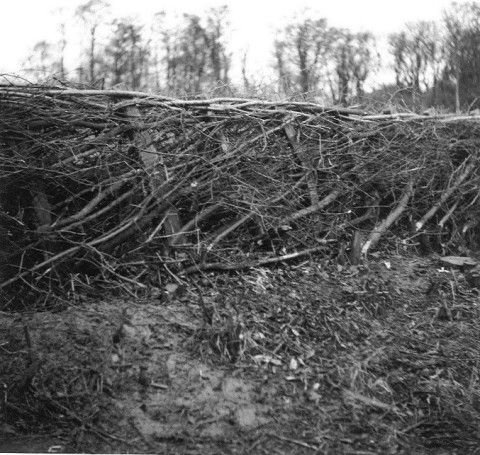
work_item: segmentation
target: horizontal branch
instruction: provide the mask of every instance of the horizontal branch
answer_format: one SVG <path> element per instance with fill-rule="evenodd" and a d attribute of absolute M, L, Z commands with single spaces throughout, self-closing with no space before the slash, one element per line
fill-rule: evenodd
<path fill-rule="evenodd" d="M 184 275 L 195 273 L 208 270 L 237 270 L 248 269 L 281 262 L 284 262 L 321 251 L 323 251 L 327 248 L 324 245 L 307 249 L 301 251 L 272 258 L 267 258 L 254 261 L 246 261 L 235 264 L 230 264 L 218 262 L 216 263 L 208 263 L 196 265 L 184 269 L 181 273 Z"/>

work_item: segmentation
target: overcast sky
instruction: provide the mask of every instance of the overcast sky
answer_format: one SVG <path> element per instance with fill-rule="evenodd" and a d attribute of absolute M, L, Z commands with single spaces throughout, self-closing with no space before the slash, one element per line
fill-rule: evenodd
<path fill-rule="evenodd" d="M 238 53 L 244 49 L 248 49 L 250 70 L 260 75 L 272 64 L 272 44 L 275 31 L 293 17 L 296 12 L 308 7 L 313 15 L 327 18 L 332 26 L 347 27 L 353 30 L 371 30 L 382 40 L 391 32 L 400 29 L 405 22 L 420 20 L 433 20 L 441 18 L 442 10 L 450 4 L 451 0 L 258 0 L 110 0 L 113 17 L 137 17 L 140 21 L 148 23 L 154 13 L 164 10 L 168 13 L 199 13 L 213 6 L 228 5 L 231 12 L 230 20 L 231 24 L 230 34 L 233 52 Z M 76 6 L 84 2 L 80 0 L 0 0 L 0 73 L 16 73 L 35 43 L 41 40 L 54 41 L 58 40 L 59 9 L 63 9 L 64 13 L 71 16 Z M 69 30 L 71 42 L 81 37 L 82 31 L 72 23 Z M 71 60 L 78 57 L 72 46 L 67 55 Z M 234 72 L 238 70 L 239 55 L 234 55 Z"/>

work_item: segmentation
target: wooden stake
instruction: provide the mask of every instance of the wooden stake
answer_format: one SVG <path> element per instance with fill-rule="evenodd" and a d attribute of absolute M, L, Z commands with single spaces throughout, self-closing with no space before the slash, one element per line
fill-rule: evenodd
<path fill-rule="evenodd" d="M 318 204 L 319 199 L 317 188 L 318 178 L 312 155 L 297 139 L 297 134 L 294 127 L 290 124 L 287 124 L 284 129 L 294 151 L 301 163 L 307 174 L 307 185 L 309 189 L 310 199 L 312 205 Z"/>
<path fill-rule="evenodd" d="M 139 155 L 142 161 L 144 168 L 149 174 L 149 180 L 150 190 L 153 192 L 169 180 L 169 175 L 161 154 L 152 143 L 151 135 L 145 131 L 136 131 L 134 134 L 134 140 L 139 151 Z M 176 235 L 180 230 L 181 226 L 177 210 L 173 207 L 168 210 L 163 228 L 164 233 L 167 237 L 167 241 L 171 246 L 175 240 L 178 242 L 182 241 Z M 141 113 L 137 107 L 131 106 L 126 109 L 127 116 L 141 118 Z M 157 199 L 162 200 L 162 195 L 160 192 Z"/>

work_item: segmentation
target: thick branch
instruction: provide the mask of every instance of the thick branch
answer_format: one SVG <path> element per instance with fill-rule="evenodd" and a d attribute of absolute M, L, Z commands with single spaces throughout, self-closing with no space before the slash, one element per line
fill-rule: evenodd
<path fill-rule="evenodd" d="M 199 213 L 191 220 L 184 225 L 177 233 L 177 234 L 172 241 L 172 245 L 178 244 L 180 240 L 182 234 L 189 232 L 193 227 L 198 225 L 198 223 L 206 218 L 212 214 L 221 207 L 221 204 L 215 204 L 204 209 Z"/>
<path fill-rule="evenodd" d="M 417 232 L 421 230 L 425 224 L 425 223 L 429 221 L 446 201 L 458 188 L 465 180 L 475 168 L 477 164 L 473 159 L 465 168 L 463 172 L 459 175 L 454 184 L 453 184 L 448 188 L 444 191 L 440 198 L 433 206 L 419 221 L 415 223 L 415 231 Z"/>
<path fill-rule="evenodd" d="M 247 269 L 280 262 L 283 262 L 310 254 L 325 250 L 326 246 L 318 246 L 293 253 L 271 258 L 262 259 L 255 261 L 247 261 L 236 264 L 216 263 L 208 263 L 199 265 L 195 265 L 182 271 L 182 274 L 185 275 L 207 270 L 238 270 Z"/>
<path fill-rule="evenodd" d="M 414 184 L 412 179 L 406 186 L 400 199 L 397 205 L 389 214 L 380 224 L 377 228 L 372 231 L 368 239 L 365 243 L 362 248 L 362 254 L 365 255 L 368 253 L 369 249 L 373 248 L 377 244 L 381 237 L 396 220 L 401 216 L 405 209 L 413 193 L 414 189 Z"/>
<path fill-rule="evenodd" d="M 323 209 L 337 199 L 340 194 L 340 190 L 334 190 L 316 204 L 310 206 L 300 210 L 287 217 L 283 220 L 281 224 L 288 223 L 299 219 L 319 211 Z"/>

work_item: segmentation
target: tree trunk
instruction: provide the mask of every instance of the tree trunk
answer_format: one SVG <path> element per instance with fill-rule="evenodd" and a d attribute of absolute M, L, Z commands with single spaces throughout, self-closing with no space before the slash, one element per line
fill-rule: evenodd
<path fill-rule="evenodd" d="M 96 32 L 96 25 L 95 25 L 91 27 L 90 32 L 90 41 L 89 62 L 89 83 L 93 83 L 95 79 L 95 54 Z"/>
<path fill-rule="evenodd" d="M 457 67 L 456 71 L 455 82 L 455 111 L 458 115 L 459 114 L 461 110 L 460 105 L 460 91 L 459 87 L 460 83 L 460 71 Z"/>
<path fill-rule="evenodd" d="M 60 80 L 64 81 L 66 76 L 65 71 L 65 67 L 64 62 L 66 43 L 67 45 L 65 34 L 65 24 L 61 24 L 61 35 L 60 50 L 59 65 Z"/>

